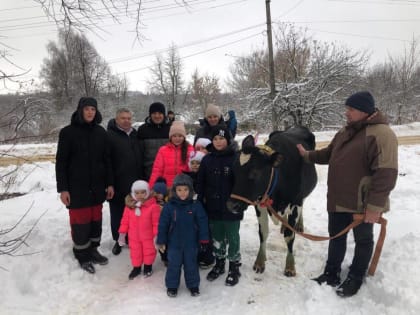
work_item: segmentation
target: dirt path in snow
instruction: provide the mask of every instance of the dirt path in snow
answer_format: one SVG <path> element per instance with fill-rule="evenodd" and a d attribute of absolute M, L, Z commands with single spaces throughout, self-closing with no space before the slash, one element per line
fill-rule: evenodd
<path fill-rule="evenodd" d="M 8 157 L 0 156 L 0 167 L 3 167 L 11 165 L 18 165 L 28 163 L 41 162 L 48 161 L 55 162 L 55 154 L 43 154 L 45 155 L 23 156 L 6 156 Z M 409 145 L 420 144 L 420 136 L 402 136 L 398 138 L 399 145 Z M 325 147 L 329 144 L 329 141 L 321 141 L 316 143 L 316 148 L 319 149 Z"/>

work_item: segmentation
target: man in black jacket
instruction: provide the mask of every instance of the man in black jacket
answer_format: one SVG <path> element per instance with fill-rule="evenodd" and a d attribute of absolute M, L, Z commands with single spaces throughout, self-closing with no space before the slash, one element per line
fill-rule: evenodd
<path fill-rule="evenodd" d="M 118 231 L 123 213 L 125 204 L 124 199 L 126 195 L 130 193 L 132 183 L 139 179 L 143 179 L 142 166 L 143 157 L 137 138 L 137 131 L 132 126 L 132 114 L 130 110 L 125 108 L 117 109 L 115 118 L 111 119 L 108 123 L 108 134 L 110 142 L 110 150 L 114 180 L 114 187 L 115 193 L 113 198 L 109 200 L 110 210 L 110 216 L 112 236 L 115 242 L 112 252 L 115 256 L 121 253 L 121 247 L 118 243 L 118 239 L 119 235 Z"/>
<path fill-rule="evenodd" d="M 79 101 L 77 109 L 72 115 L 70 124 L 60 131 L 56 157 L 56 172 L 57 190 L 60 194 L 61 201 L 69 210 L 73 248 L 73 252 L 81 267 L 89 273 L 96 273 L 93 264 L 104 265 L 108 263 L 108 259 L 100 254 L 97 249 L 100 244 L 102 229 L 102 205 L 105 199 L 111 199 L 114 193 L 113 184 L 113 178 L 109 150 L 108 138 L 105 129 L 99 125 L 103 117 L 97 109 L 97 100 L 90 97 L 82 97 Z"/>

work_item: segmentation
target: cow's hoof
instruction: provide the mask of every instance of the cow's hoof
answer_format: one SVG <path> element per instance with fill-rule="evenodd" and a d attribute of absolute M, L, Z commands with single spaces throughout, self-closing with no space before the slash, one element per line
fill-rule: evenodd
<path fill-rule="evenodd" d="M 256 273 L 263 273 L 265 270 L 265 265 L 254 264 L 253 269 Z"/>
<path fill-rule="evenodd" d="M 292 277 L 296 276 L 296 271 L 294 270 L 285 270 L 284 273 L 284 275 L 288 277 Z"/>

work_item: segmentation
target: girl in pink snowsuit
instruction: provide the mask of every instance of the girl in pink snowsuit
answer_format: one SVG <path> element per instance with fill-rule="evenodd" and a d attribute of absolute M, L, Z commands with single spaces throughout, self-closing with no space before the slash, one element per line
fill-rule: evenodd
<path fill-rule="evenodd" d="M 149 184 L 146 181 L 138 180 L 132 184 L 131 195 L 136 202 L 135 209 L 125 207 L 119 230 L 119 241 L 121 247 L 125 244 L 125 238 L 128 232 L 128 240 L 130 252 L 130 256 L 133 268 L 129 275 L 129 279 L 131 280 L 138 276 L 141 272 L 141 267 L 144 263 L 144 276 L 148 277 L 152 275 L 152 265 L 156 257 L 155 240 L 157 234 L 160 212 L 160 208 L 155 198 L 150 198 Z"/>

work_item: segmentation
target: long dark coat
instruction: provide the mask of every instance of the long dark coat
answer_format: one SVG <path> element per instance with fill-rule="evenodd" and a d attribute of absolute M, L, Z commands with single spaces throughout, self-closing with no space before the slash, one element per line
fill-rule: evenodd
<path fill-rule="evenodd" d="M 108 137 L 104 128 L 99 125 L 102 118 L 98 110 L 93 122 L 89 124 L 83 121 L 79 112 L 75 111 L 71 118 L 71 123 L 60 131 L 56 157 L 56 172 L 57 192 L 68 191 L 70 194 L 70 204 L 67 208 L 82 208 L 100 204 L 104 202 L 106 197 L 106 188 L 113 184 L 113 179 L 109 148 Z"/>
<path fill-rule="evenodd" d="M 114 178 L 114 188 L 115 194 L 113 199 L 123 199 L 131 190 L 131 186 L 134 181 L 140 179 L 144 179 L 143 170 L 143 157 L 137 137 L 137 131 L 133 129 L 129 135 L 118 127 L 116 124 L 115 119 L 111 119 L 108 123 L 108 133 L 110 145 L 110 150 L 112 166 Z"/>

